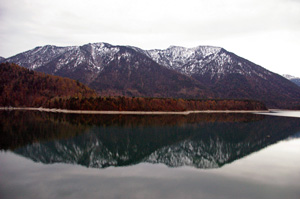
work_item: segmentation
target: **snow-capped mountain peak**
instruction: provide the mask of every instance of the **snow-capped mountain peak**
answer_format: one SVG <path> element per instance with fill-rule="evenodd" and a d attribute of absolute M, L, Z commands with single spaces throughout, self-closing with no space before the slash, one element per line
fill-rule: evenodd
<path fill-rule="evenodd" d="M 210 59 L 214 58 L 217 53 L 220 52 L 221 48 L 217 47 L 205 46 L 200 46 L 192 48 L 187 48 L 179 46 L 170 46 L 170 47 L 164 50 L 148 50 L 147 53 L 148 56 L 158 63 L 166 67 L 177 71 L 187 75 L 191 75 L 196 72 L 197 68 L 202 68 L 202 66 L 206 63 L 205 59 Z"/>
<path fill-rule="evenodd" d="M 265 79 L 268 73 L 264 74 L 256 71 L 252 73 L 253 69 L 247 60 L 241 59 L 237 56 L 231 53 L 220 47 L 208 46 L 199 46 L 192 48 L 188 48 L 177 46 L 171 46 L 164 50 L 151 50 L 147 51 L 147 55 L 158 63 L 168 68 L 189 76 L 198 75 L 207 75 L 211 79 L 216 78 L 220 78 L 225 75 L 234 73 L 238 74 L 249 75 L 247 76 L 254 74 L 260 76 Z"/>

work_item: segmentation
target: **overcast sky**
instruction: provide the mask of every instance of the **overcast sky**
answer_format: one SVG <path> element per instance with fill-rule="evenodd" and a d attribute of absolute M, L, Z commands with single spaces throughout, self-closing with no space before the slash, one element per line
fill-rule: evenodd
<path fill-rule="evenodd" d="M 8 57 L 35 47 L 48 44 L 61 46 L 76 45 L 98 42 L 105 42 L 116 45 L 131 45 L 146 49 L 164 49 L 172 45 L 191 47 L 202 45 L 219 46 L 279 74 L 286 73 L 300 77 L 300 66 L 299 62 L 300 54 L 300 0 L 179 0 L 41 0 L 0 0 L 0 56 Z"/>

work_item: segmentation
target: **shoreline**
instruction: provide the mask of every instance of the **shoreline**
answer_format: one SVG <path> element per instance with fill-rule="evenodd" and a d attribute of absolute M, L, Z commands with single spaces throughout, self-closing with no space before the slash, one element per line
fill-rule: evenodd
<path fill-rule="evenodd" d="M 48 112 L 57 113 L 78 114 L 110 114 L 135 115 L 187 115 L 195 113 L 268 113 L 271 111 L 269 110 L 204 110 L 184 111 L 133 111 L 103 111 L 83 110 L 77 110 L 57 109 L 44 108 L 24 107 L 0 107 L 0 110 L 24 110 L 35 111 Z"/>

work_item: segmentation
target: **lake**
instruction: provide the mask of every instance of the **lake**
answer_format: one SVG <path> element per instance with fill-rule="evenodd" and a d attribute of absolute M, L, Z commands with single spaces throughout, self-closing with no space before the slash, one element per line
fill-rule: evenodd
<path fill-rule="evenodd" d="M 245 114 L 239 113 L 223 114 L 219 113 L 211 114 L 167 115 L 85 115 L 50 113 L 35 111 L 0 111 L 0 128 L 1 132 L 0 147 L 0 198 L 28 199 L 37 198 L 106 198 L 110 199 L 143 198 L 148 199 L 153 198 L 210 198 L 214 199 L 251 198 L 278 198 L 300 199 L 300 112 L 280 112 L 264 114 Z"/>

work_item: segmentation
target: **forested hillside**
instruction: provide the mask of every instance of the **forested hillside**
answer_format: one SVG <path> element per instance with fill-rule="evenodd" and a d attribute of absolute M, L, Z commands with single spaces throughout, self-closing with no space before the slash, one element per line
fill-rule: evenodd
<path fill-rule="evenodd" d="M 18 107 L 22 106 L 31 107 L 36 107 L 45 106 L 47 101 L 55 98 L 82 97 L 95 97 L 97 96 L 96 92 L 82 84 L 77 81 L 66 78 L 51 75 L 47 75 L 43 73 L 30 70 L 19 66 L 15 64 L 5 63 L 0 64 L 0 106 L 9 106 Z"/>
<path fill-rule="evenodd" d="M 102 96 L 98 96 L 96 92 L 77 81 L 52 75 L 47 75 L 43 73 L 30 70 L 19 66 L 15 64 L 4 63 L 0 65 L 0 106 L 5 107 L 39 107 L 60 109 L 81 110 L 93 110 L 116 111 L 175 111 L 198 110 L 265 110 L 266 108 L 264 104 L 260 102 L 252 100 L 246 100 L 220 99 L 216 100 L 212 99 L 197 99 L 193 100 L 168 98 L 154 98 L 132 97 L 126 97 L 122 96 L 118 97 Z"/>

